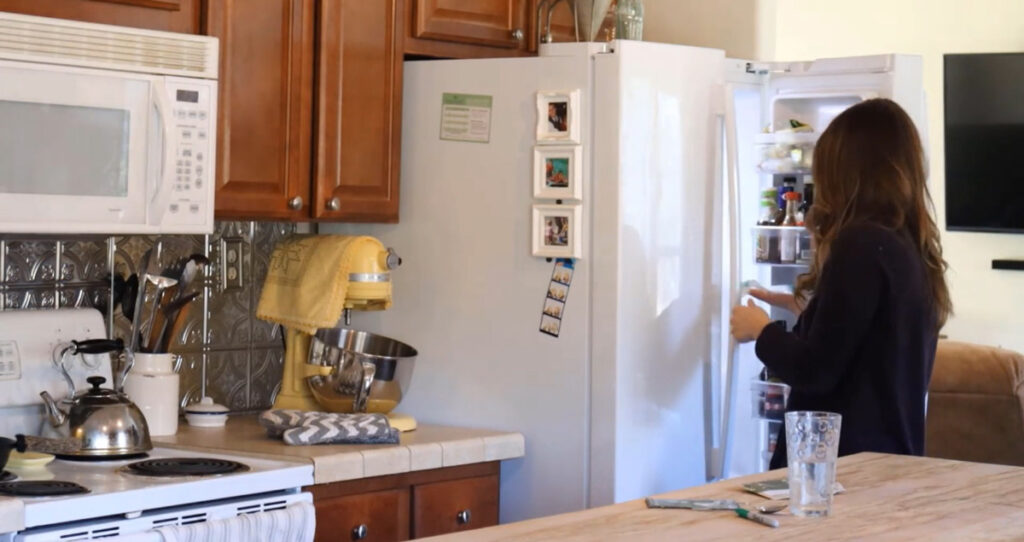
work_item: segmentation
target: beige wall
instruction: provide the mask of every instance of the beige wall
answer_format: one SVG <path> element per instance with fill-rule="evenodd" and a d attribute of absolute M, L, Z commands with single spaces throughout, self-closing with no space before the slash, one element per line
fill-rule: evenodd
<path fill-rule="evenodd" d="M 644 0 L 645 13 L 644 22 L 644 40 L 650 41 L 681 44 L 724 49 L 730 58 L 761 59 L 770 57 L 774 34 L 774 25 L 758 25 L 761 20 L 773 20 L 775 0 Z"/>
<path fill-rule="evenodd" d="M 924 83 L 928 101 L 930 180 L 940 225 L 944 228 L 944 171 L 942 53 L 1024 51 L 1024 0 L 861 0 L 854 2 L 835 0 L 777 0 L 774 21 L 764 20 L 761 24 L 776 27 L 773 54 L 779 60 L 794 60 L 818 57 L 897 52 L 919 54 L 924 56 Z M 943 247 L 951 269 L 948 276 L 957 313 L 945 330 L 953 338 L 1001 345 L 1024 352 L 1024 272 L 991 271 L 991 260 L 995 258 L 1024 258 L 1024 235 L 943 232 Z"/>

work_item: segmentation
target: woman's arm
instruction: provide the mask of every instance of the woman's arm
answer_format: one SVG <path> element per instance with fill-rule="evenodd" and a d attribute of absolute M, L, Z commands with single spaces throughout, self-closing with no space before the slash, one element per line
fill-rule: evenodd
<path fill-rule="evenodd" d="M 756 343 L 756 353 L 769 370 L 795 389 L 811 393 L 826 393 L 834 389 L 858 350 L 865 340 L 882 295 L 884 283 L 882 244 L 875 229 L 850 228 L 839 235 L 832 245 L 830 256 L 823 269 L 815 294 L 815 310 L 810 321 L 800 322 L 808 328 L 803 337 L 787 332 L 779 325 L 768 325 L 761 332 Z"/>

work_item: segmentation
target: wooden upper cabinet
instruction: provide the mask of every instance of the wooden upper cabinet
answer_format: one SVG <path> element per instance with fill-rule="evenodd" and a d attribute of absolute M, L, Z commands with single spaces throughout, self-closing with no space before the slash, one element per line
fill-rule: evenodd
<path fill-rule="evenodd" d="M 220 38 L 220 62 L 217 167 L 216 213 L 219 218 L 269 218 L 303 220 L 309 217 L 310 193 L 314 50 L 314 0 L 207 0 L 207 34 Z"/>
<path fill-rule="evenodd" d="M 319 33 L 318 83 L 316 93 L 316 154 L 314 188 L 313 217 L 317 219 L 376 222 L 397 222 L 401 129 L 402 80 L 402 43 L 397 0 L 324 0 L 318 17 Z"/>
<path fill-rule="evenodd" d="M 0 11 L 91 22 L 151 29 L 156 30 L 195 34 L 200 33 L 200 17 L 202 0 L 0 0 Z"/>
<path fill-rule="evenodd" d="M 412 35 L 416 38 L 458 42 L 514 49 L 521 48 L 526 43 L 527 33 L 524 5 L 524 0 L 412 0 L 414 6 L 413 29 Z"/>

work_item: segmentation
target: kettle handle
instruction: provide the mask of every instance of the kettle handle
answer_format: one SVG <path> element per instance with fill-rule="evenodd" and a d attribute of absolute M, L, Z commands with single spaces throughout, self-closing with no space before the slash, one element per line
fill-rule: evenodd
<path fill-rule="evenodd" d="M 362 377 L 361 384 L 353 401 L 353 412 L 358 413 L 365 412 L 367 403 L 370 393 L 371 387 L 375 377 L 376 365 L 368 361 L 362 361 Z"/>
<path fill-rule="evenodd" d="M 71 354 L 100 354 L 121 351 L 124 349 L 124 343 L 122 339 L 119 338 L 115 339 L 92 339 L 79 341 L 71 340 Z"/>

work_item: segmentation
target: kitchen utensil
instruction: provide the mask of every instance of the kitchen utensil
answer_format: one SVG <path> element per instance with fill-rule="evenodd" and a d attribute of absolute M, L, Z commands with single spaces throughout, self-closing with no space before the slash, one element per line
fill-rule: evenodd
<path fill-rule="evenodd" d="M 200 293 L 191 291 L 194 280 L 210 263 L 209 259 L 201 254 L 192 254 L 182 265 L 178 280 L 176 294 L 164 313 L 155 344 L 149 349 L 154 352 L 166 352 L 177 328 L 179 314 L 191 300 L 196 298 Z"/>
<path fill-rule="evenodd" d="M 178 284 L 178 279 L 161 275 L 153 275 L 146 273 L 145 280 L 153 284 L 156 289 L 153 298 L 152 308 L 150 310 L 150 315 L 146 322 L 140 330 L 141 337 L 144 340 L 150 337 L 152 331 L 155 318 L 161 306 L 164 291 L 169 288 Z"/>
<path fill-rule="evenodd" d="M 147 422 L 151 436 L 163 436 L 174 435 L 177 431 L 179 412 L 178 396 L 180 379 L 177 373 L 181 363 L 181 357 L 168 353 L 136 353 L 135 358 L 135 365 L 126 378 L 124 388 L 126 396 L 141 410 Z"/>
<path fill-rule="evenodd" d="M 334 412 L 377 412 L 388 413 L 399 403 L 410 382 L 415 358 L 418 354 L 416 349 L 402 342 L 383 336 L 347 328 L 327 328 L 318 330 L 311 340 L 306 374 L 310 390 L 316 400 L 324 409 Z"/>
<path fill-rule="evenodd" d="M 132 274 L 125 281 L 125 285 L 122 294 L 121 302 L 122 314 L 131 322 L 134 318 L 134 313 L 136 298 L 139 288 L 138 275 Z"/>
<path fill-rule="evenodd" d="M 2 472 L 8 461 L 8 459 L 12 451 L 23 452 L 26 450 L 26 444 L 24 435 L 17 435 L 14 440 L 0 436 L 0 472 Z"/>
<path fill-rule="evenodd" d="M 41 393 L 51 425 L 64 435 L 82 441 L 81 449 L 68 455 L 83 457 L 117 457 L 142 453 L 152 449 L 147 421 L 141 411 L 121 393 L 99 387 L 107 381 L 98 375 L 86 379 L 93 388 L 71 399 L 70 408 L 64 411 L 45 390 Z"/>
<path fill-rule="evenodd" d="M 153 248 L 146 251 L 140 259 L 139 272 L 136 278 L 135 298 L 132 304 L 131 317 L 132 324 L 128 347 L 131 352 L 138 351 L 140 344 L 141 319 L 142 307 L 145 300 L 146 283 L 143 277 L 151 272 L 156 272 L 158 267 L 156 259 L 153 255 Z"/>
<path fill-rule="evenodd" d="M 225 425 L 227 420 L 229 409 L 222 405 L 215 403 L 212 398 L 205 396 L 198 402 L 185 407 L 185 416 L 190 426 L 203 427 L 221 427 Z"/>
<path fill-rule="evenodd" d="M 197 292 L 176 301 L 167 307 L 168 312 L 167 319 L 168 324 L 161 338 L 157 351 L 162 352 L 167 352 L 171 341 L 176 335 L 186 319 L 190 305 L 201 293 Z"/>

